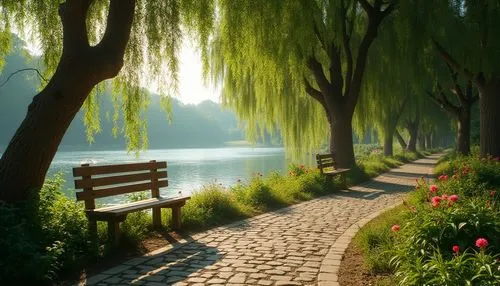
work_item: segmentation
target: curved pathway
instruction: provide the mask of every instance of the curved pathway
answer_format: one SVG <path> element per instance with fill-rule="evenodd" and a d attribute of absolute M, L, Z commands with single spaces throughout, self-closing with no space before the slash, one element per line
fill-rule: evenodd
<path fill-rule="evenodd" d="M 82 285 L 206 285 L 338 285 L 336 274 L 345 248 L 356 231 L 358 223 L 366 222 L 368 218 L 381 211 L 402 201 L 402 195 L 415 186 L 415 179 L 430 175 L 441 154 L 437 154 L 394 169 L 358 186 L 354 186 L 329 196 L 322 197 L 194 235 L 144 256 L 130 260 L 81 282 Z"/>

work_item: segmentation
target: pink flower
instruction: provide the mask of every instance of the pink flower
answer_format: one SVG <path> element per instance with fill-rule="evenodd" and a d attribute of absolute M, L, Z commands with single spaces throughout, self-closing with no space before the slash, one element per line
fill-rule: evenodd
<path fill-rule="evenodd" d="M 431 201 L 432 206 L 436 208 L 437 207 L 439 206 L 441 201 L 441 197 L 437 196 L 436 196 L 432 198 Z"/>
<path fill-rule="evenodd" d="M 449 199 L 451 202 L 455 202 L 460 198 L 458 196 L 454 194 L 454 195 L 449 196 L 448 200 Z"/>
<path fill-rule="evenodd" d="M 444 200 L 447 200 L 448 198 L 449 197 L 445 194 L 444 194 L 440 197 Z"/>
<path fill-rule="evenodd" d="M 436 193 L 438 189 L 439 189 L 437 185 L 431 185 L 429 188 L 430 191 L 434 193 L 435 191 Z"/>
<path fill-rule="evenodd" d="M 446 181 L 448 178 L 449 177 L 445 174 L 440 175 L 438 178 L 440 181 Z"/>
<path fill-rule="evenodd" d="M 457 245 L 453 245 L 452 249 L 453 251 L 453 252 L 458 254 L 460 250 L 460 247 Z"/>
<path fill-rule="evenodd" d="M 394 224 L 391 228 L 392 231 L 396 232 L 400 230 L 400 225 L 395 224 L 395 226 Z"/>
<path fill-rule="evenodd" d="M 483 249 L 483 248 L 487 247 L 489 243 L 487 242 L 489 241 L 484 238 L 478 238 L 475 243 L 476 247 Z"/>

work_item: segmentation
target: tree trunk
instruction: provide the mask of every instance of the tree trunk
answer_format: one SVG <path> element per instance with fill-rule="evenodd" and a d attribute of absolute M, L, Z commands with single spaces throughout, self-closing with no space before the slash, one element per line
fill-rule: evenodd
<path fill-rule="evenodd" d="M 470 106 L 463 106 L 461 109 L 457 119 L 457 136 L 456 140 L 457 148 L 457 152 L 464 155 L 468 155 L 470 152 L 470 125 L 471 121 L 470 114 Z"/>
<path fill-rule="evenodd" d="M 418 128 L 418 122 L 413 122 L 407 128 L 410 135 L 410 136 L 406 150 L 411 152 L 415 152 L 417 151 L 416 144 L 417 146 Z"/>
<path fill-rule="evenodd" d="M 386 133 L 388 134 L 384 134 L 384 156 L 393 156 L 393 134 L 392 134 Z M 394 133 L 393 131 L 392 133 Z"/>
<path fill-rule="evenodd" d="M 338 168 L 350 168 L 355 165 L 355 161 L 353 144 L 352 137 L 353 139 L 352 126 L 352 116 L 347 115 L 349 114 L 332 112 L 331 117 L 332 119 L 330 125 L 331 130 L 330 145 L 330 151 L 335 159 L 335 166 Z"/>
<path fill-rule="evenodd" d="M 399 143 L 403 150 L 405 150 L 407 147 L 407 145 L 405 141 L 404 140 L 404 139 L 397 129 L 396 129 L 394 134 L 396 137 Z"/>
<path fill-rule="evenodd" d="M 418 138 L 418 146 L 421 151 L 425 151 L 426 149 L 425 141 L 425 137 L 424 135 L 420 135 Z"/>
<path fill-rule="evenodd" d="M 482 157 L 490 156 L 495 157 L 500 157 L 500 111 L 499 113 L 500 105 L 500 77 L 494 77 L 484 86 L 484 91 L 480 95 L 480 149 Z"/>
<path fill-rule="evenodd" d="M 62 139 L 72 120 L 95 85 L 104 80 L 116 76 L 122 67 L 125 48 L 129 38 L 135 6 L 135 0 L 111 0 L 106 30 L 103 39 L 97 46 L 91 47 L 88 43 L 86 27 L 86 17 L 88 8 L 92 1 L 69 1 L 61 4 L 59 11 L 63 26 L 63 50 L 61 58 L 55 73 L 45 88 L 33 98 L 26 116 L 0 159 L 0 199 L 9 202 L 18 202 L 26 200 L 32 192 L 36 193 L 41 188 L 48 169 Z"/>
<path fill-rule="evenodd" d="M 425 137 L 425 143 L 426 149 L 430 149 L 434 148 L 432 146 L 432 133 L 428 133 Z"/>

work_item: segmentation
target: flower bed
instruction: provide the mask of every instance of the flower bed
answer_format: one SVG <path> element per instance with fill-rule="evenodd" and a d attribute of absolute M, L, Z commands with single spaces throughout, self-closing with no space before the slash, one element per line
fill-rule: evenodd
<path fill-rule="evenodd" d="M 377 226 L 369 225 L 363 229 L 355 240 L 356 244 L 363 249 L 366 264 L 372 272 L 393 273 L 392 283 L 402 285 L 500 285 L 500 199 L 498 191 L 500 184 L 500 163 L 496 158 L 482 159 L 476 156 L 464 157 L 449 156 L 437 169 L 442 173 L 435 182 L 427 182 L 422 179 L 416 179 L 416 189 L 410 195 L 404 204 L 405 208 L 383 222 L 383 229 L 377 233 L 373 231 L 375 227 L 380 230 L 380 221 Z"/>

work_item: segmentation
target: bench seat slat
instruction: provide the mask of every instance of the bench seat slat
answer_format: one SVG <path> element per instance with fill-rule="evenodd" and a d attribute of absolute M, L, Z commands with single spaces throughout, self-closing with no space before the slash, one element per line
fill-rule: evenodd
<path fill-rule="evenodd" d="M 319 159 L 332 158 L 332 154 L 317 154 L 316 157 L 319 161 Z"/>
<path fill-rule="evenodd" d="M 329 175 L 334 175 L 344 173 L 350 171 L 350 169 L 335 169 L 330 171 L 326 171 L 322 174 Z"/>
<path fill-rule="evenodd" d="M 76 193 L 77 200 L 85 200 L 105 197 L 142 191 L 149 190 L 153 187 L 153 182 L 148 182 L 144 183 L 129 185 L 121 186 L 95 190 L 80 192 Z M 159 188 L 166 187 L 168 186 L 168 180 L 160 180 L 154 184 Z"/>
<path fill-rule="evenodd" d="M 80 189 L 90 188 L 103 186 L 135 182 L 146 181 L 151 181 L 151 179 L 158 179 L 167 178 L 167 171 L 163 171 L 157 172 L 152 173 L 148 171 L 149 172 L 115 176 L 111 176 L 98 178 L 82 179 L 75 180 L 75 188 Z"/>
<path fill-rule="evenodd" d="M 157 169 L 163 169 L 167 167 L 166 161 L 159 162 L 149 162 L 143 163 L 123 164 L 111 165 L 89 166 L 85 166 L 77 167 L 73 168 L 73 177 L 88 176 L 105 174 L 118 173 L 129 172 L 146 170 Z"/>
<path fill-rule="evenodd" d="M 87 215 L 92 216 L 104 217 L 107 216 L 118 216 L 142 210 L 149 209 L 156 207 L 164 207 L 179 204 L 184 202 L 191 198 L 188 196 L 179 196 L 181 197 L 167 198 L 152 198 L 135 202 L 105 207 L 93 210 L 86 210 Z"/>
<path fill-rule="evenodd" d="M 333 162 L 329 162 L 325 163 L 317 164 L 321 166 L 321 168 L 323 168 L 334 167 L 335 165 L 335 163 Z"/>

